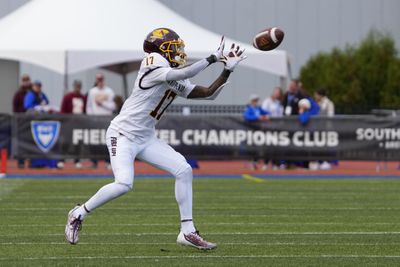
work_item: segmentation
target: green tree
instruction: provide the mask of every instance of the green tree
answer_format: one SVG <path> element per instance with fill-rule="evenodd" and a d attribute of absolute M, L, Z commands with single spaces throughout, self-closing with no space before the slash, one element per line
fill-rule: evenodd
<path fill-rule="evenodd" d="M 320 53 L 312 57 L 301 69 L 300 74 L 300 78 L 304 86 L 308 91 L 312 92 L 322 87 L 327 89 L 329 96 L 334 102 L 338 110 L 344 113 L 349 113 L 361 111 L 367 111 L 372 108 L 387 108 L 400 107 L 400 60 L 397 56 L 394 39 L 390 36 L 376 31 L 371 31 L 365 39 L 357 46 L 348 45 L 343 49 L 335 48 L 331 51 L 327 53 Z"/>

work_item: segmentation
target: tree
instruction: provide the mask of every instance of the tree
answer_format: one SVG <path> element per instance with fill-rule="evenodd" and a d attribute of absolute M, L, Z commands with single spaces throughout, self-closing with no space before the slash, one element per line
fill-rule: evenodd
<path fill-rule="evenodd" d="M 320 88 L 325 88 L 328 92 L 330 97 L 334 102 L 338 111 L 345 113 L 352 113 L 362 111 L 367 111 L 372 108 L 389 108 L 400 107 L 400 60 L 397 56 L 397 52 L 395 48 L 395 42 L 391 36 L 374 31 L 371 31 L 365 39 L 357 46 L 348 45 L 343 49 L 335 48 L 331 51 L 327 53 L 320 53 L 312 57 L 301 69 L 300 74 L 300 78 L 304 86 L 308 91 L 312 92 Z"/>

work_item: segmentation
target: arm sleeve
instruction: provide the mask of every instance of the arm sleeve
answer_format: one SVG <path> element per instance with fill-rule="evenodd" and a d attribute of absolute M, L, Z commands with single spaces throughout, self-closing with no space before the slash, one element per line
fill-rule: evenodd
<path fill-rule="evenodd" d="M 264 110 L 261 106 L 260 108 L 260 114 L 263 115 L 270 115 L 270 112 L 266 110 Z"/>
<path fill-rule="evenodd" d="M 61 108 L 60 112 L 66 114 L 66 113 L 70 113 L 69 111 L 68 102 L 67 104 L 68 99 L 68 95 L 65 95 L 62 100 L 61 107 Z"/>
<path fill-rule="evenodd" d="M 252 108 L 248 107 L 245 111 L 243 115 L 245 120 L 250 122 L 257 121 L 258 119 Z"/>
<path fill-rule="evenodd" d="M 141 68 L 145 71 L 139 81 L 139 87 L 143 89 L 148 89 L 157 84 L 168 81 L 178 81 L 185 80 L 192 77 L 196 75 L 212 63 L 207 59 L 203 59 L 198 61 L 193 64 L 183 68 L 177 69 L 171 68 L 167 60 L 160 55 L 156 53 L 152 53 L 146 56 L 146 57 L 142 62 Z"/>
<path fill-rule="evenodd" d="M 307 111 L 299 115 L 299 120 L 302 125 L 306 125 L 309 122 L 310 118 L 310 113 Z"/>
<path fill-rule="evenodd" d="M 166 80 L 169 81 L 175 81 L 182 80 L 194 77 L 196 75 L 210 65 L 209 61 L 206 60 L 208 59 L 202 59 L 189 66 L 179 69 L 173 69 L 171 68 L 166 75 Z"/>
<path fill-rule="evenodd" d="M 49 102 L 49 99 L 48 99 L 46 94 L 43 93 L 43 99 L 46 103 L 48 106 Z"/>
<path fill-rule="evenodd" d="M 268 111 L 269 110 L 269 106 L 270 102 L 269 103 L 269 98 L 268 98 L 264 100 L 261 106 L 263 110 Z"/>
<path fill-rule="evenodd" d="M 24 107 L 26 110 L 34 107 L 33 105 L 34 101 L 34 97 L 33 94 L 30 93 L 26 94 L 26 95 L 24 99 Z"/>

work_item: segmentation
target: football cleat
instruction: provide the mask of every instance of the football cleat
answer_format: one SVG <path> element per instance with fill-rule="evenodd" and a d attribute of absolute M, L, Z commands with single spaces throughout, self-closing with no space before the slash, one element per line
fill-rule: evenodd
<path fill-rule="evenodd" d="M 181 245 L 194 247 L 200 250 L 211 250 L 216 248 L 217 246 L 218 245 L 207 241 L 203 239 L 198 231 L 193 232 L 188 234 L 184 234 L 181 230 L 177 238 L 177 244 Z"/>
<path fill-rule="evenodd" d="M 76 245 L 79 241 L 79 231 L 81 231 L 82 227 L 82 222 L 84 222 L 80 219 L 80 215 L 77 217 L 73 217 L 73 212 L 81 205 L 78 205 L 71 210 L 70 210 L 68 214 L 67 223 L 65 229 L 65 237 L 67 241 L 71 244 Z"/>

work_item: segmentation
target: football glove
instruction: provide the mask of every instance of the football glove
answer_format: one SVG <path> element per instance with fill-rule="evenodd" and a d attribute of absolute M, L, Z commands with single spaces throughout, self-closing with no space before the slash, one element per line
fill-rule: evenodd
<path fill-rule="evenodd" d="M 224 54 L 225 40 L 224 36 L 222 36 L 219 48 L 212 54 L 215 58 L 216 63 L 217 62 L 221 62 L 223 60 L 224 56 Z"/>
<path fill-rule="evenodd" d="M 233 42 L 230 52 L 221 60 L 225 65 L 225 69 L 231 71 L 229 72 L 233 72 L 234 68 L 243 60 L 247 58 L 248 57 L 243 55 L 244 49 L 242 50 L 241 51 L 239 45 L 235 45 Z"/>

